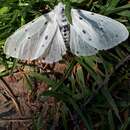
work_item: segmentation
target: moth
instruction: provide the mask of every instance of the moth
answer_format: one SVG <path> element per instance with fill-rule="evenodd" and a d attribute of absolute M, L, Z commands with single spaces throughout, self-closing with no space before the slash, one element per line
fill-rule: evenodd
<path fill-rule="evenodd" d="M 108 17 L 102 15 L 87 11 L 76 9 L 71 9 L 72 24 L 70 24 L 65 14 L 65 6 L 63 3 L 59 3 L 53 10 L 46 14 L 41 16 L 26 24 L 17 30 L 6 40 L 4 50 L 5 54 L 9 56 L 24 60 L 28 60 L 43 59 L 45 63 L 52 63 L 57 62 L 61 60 L 63 55 L 64 55 L 69 51 L 73 54 L 77 56 L 88 56 L 96 54 L 99 50 L 104 50 L 109 49 L 117 45 L 127 39 L 129 34 L 127 29 L 126 28 L 123 24 Z"/>

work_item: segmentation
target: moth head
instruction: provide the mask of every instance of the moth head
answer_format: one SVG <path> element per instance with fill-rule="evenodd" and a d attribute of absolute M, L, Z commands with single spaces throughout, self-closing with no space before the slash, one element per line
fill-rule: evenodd
<path fill-rule="evenodd" d="M 55 6 L 55 10 L 57 14 L 64 14 L 65 7 L 63 3 L 60 2 L 60 4 L 59 2 L 57 6 Z"/>

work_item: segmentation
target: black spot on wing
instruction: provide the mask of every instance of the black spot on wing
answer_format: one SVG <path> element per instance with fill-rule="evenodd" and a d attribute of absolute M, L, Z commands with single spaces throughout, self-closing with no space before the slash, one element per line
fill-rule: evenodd
<path fill-rule="evenodd" d="M 103 27 L 99 27 L 102 32 L 104 30 Z"/>
<path fill-rule="evenodd" d="M 64 19 L 63 18 L 62 22 L 66 22 L 68 20 Z"/>
<path fill-rule="evenodd" d="M 76 51 L 77 54 L 79 54 L 79 51 Z"/>
<path fill-rule="evenodd" d="M 92 39 L 90 38 L 87 40 L 92 41 Z"/>
<path fill-rule="evenodd" d="M 46 37 L 45 35 L 45 40 L 49 39 L 48 38 L 48 34 Z"/>
<path fill-rule="evenodd" d="M 61 13 L 64 13 L 65 9 L 63 7 L 61 10 Z"/>
<path fill-rule="evenodd" d="M 118 34 L 114 35 L 117 37 L 118 37 Z"/>
<path fill-rule="evenodd" d="M 80 15 L 79 19 L 82 20 L 83 19 Z"/>
<path fill-rule="evenodd" d="M 43 24 L 46 25 L 47 25 L 48 22 L 47 21 Z"/>
<path fill-rule="evenodd" d="M 86 31 L 84 30 L 81 31 L 85 34 L 86 34 Z"/>
<path fill-rule="evenodd" d="M 94 12 L 92 12 L 91 15 L 94 15 Z"/>

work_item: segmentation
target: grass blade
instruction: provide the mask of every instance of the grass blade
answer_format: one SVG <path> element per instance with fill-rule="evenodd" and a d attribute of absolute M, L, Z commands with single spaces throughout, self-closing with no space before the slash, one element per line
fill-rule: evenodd
<path fill-rule="evenodd" d="M 109 91 L 106 87 L 103 87 L 101 90 L 102 93 L 108 102 L 111 106 L 115 113 L 117 117 L 120 121 L 121 123 L 121 117 L 120 119 L 119 111 L 116 104 Z"/>

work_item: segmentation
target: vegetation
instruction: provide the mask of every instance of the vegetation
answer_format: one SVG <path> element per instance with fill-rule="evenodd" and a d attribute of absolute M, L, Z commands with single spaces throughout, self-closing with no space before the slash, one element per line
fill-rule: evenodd
<path fill-rule="evenodd" d="M 38 61 L 29 63 L 6 57 L 3 53 L 3 49 L 4 43 L 7 37 L 13 33 L 16 29 L 20 27 L 26 23 L 43 14 L 50 11 L 58 2 L 58 0 L 1 0 L 0 3 L 0 69 L 0 88 L 0 92 L 2 96 L 10 101 L 14 104 L 17 111 L 22 111 L 20 105 L 19 101 L 16 96 L 11 90 L 15 88 L 11 84 L 7 82 L 7 77 L 12 79 L 11 81 L 16 78 L 16 74 L 18 73 L 23 75 L 21 80 L 25 79 L 23 83 L 26 88 L 27 88 L 30 101 L 34 103 L 45 104 L 45 105 L 36 110 L 32 112 L 31 119 L 29 123 L 32 124 L 26 129 L 39 130 L 54 130 L 52 129 L 61 130 L 128 130 L 130 123 L 130 117 L 129 113 L 130 101 L 130 50 L 129 39 L 123 43 L 116 47 L 110 50 L 106 51 L 102 51 L 97 54 L 98 55 L 86 57 L 73 57 L 68 61 L 64 60 L 58 64 L 49 65 L 38 63 Z M 108 16 L 121 22 L 126 25 L 126 26 L 130 32 L 130 2 L 126 0 L 63 0 L 66 5 L 66 15 L 70 18 L 69 10 L 68 10 L 71 6 L 82 9 L 88 10 Z M 45 88 L 44 91 L 38 91 L 38 84 Z M 6 119 L 0 114 L 0 124 L 1 126 L 1 121 Z M 52 105 L 47 105 L 50 101 Z M 16 122 L 21 119 L 21 115 L 20 117 Z M 24 122 L 25 117 L 22 121 Z M 29 68 L 29 71 L 26 69 Z M 26 117 L 26 114 L 23 116 Z M 16 83 L 19 81 L 15 81 Z"/>

